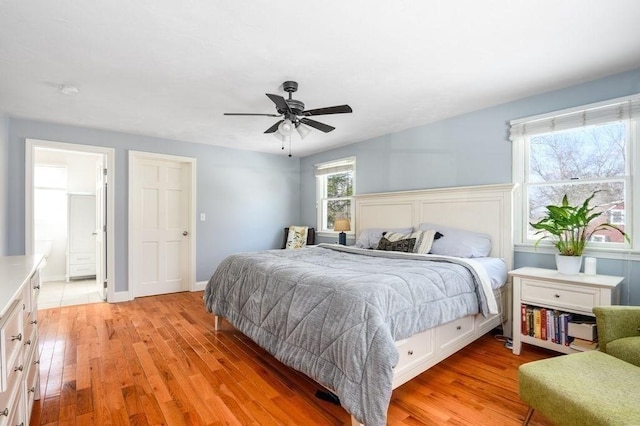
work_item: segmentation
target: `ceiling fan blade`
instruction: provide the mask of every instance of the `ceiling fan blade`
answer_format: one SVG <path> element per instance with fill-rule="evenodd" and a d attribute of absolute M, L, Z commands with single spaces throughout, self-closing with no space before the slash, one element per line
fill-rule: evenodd
<path fill-rule="evenodd" d="M 275 104 L 278 111 L 279 112 L 283 113 L 284 112 L 288 112 L 290 113 L 291 111 L 288 105 L 283 97 L 278 95 L 272 94 L 266 94 Z"/>
<path fill-rule="evenodd" d="M 340 106 L 335 106 L 315 109 L 303 111 L 300 115 L 309 116 L 325 115 L 332 114 L 350 113 L 353 111 L 349 105 L 338 105 Z"/>
<path fill-rule="evenodd" d="M 278 128 L 278 126 L 285 120 L 281 120 L 277 122 L 274 125 L 269 128 L 264 132 L 265 134 L 270 133 L 274 133 Z"/>
<path fill-rule="evenodd" d="M 250 113 L 223 113 L 223 115 L 234 116 L 263 116 L 276 117 L 280 117 L 280 115 L 274 114 L 251 113 Z"/>
<path fill-rule="evenodd" d="M 302 123 L 317 129 L 326 133 L 333 131 L 335 128 L 333 127 L 317 121 L 306 118 L 301 118 L 300 121 Z"/>

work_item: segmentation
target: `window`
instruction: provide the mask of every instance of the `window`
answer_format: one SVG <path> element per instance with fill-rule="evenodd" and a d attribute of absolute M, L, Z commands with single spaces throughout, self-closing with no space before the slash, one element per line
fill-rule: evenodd
<path fill-rule="evenodd" d="M 353 216 L 353 210 L 354 206 L 352 198 L 355 192 L 355 157 L 352 157 L 325 163 L 315 165 L 315 174 L 317 181 L 317 200 L 318 222 L 317 227 L 319 231 L 333 231 L 334 221 L 339 218 L 346 218 L 350 220 L 352 230 L 354 229 Z"/>
<path fill-rule="evenodd" d="M 520 243 L 533 243 L 535 231 L 528 223 L 538 221 L 545 213 L 547 204 L 559 204 L 565 193 L 572 204 L 580 203 L 595 191 L 599 191 L 589 206 L 599 206 L 607 212 L 601 216 L 602 220 L 616 225 L 625 231 L 634 242 L 632 223 L 637 221 L 629 220 L 638 216 L 639 211 L 633 212 L 633 199 L 640 200 L 640 184 L 635 176 L 640 175 L 640 168 L 633 159 L 638 155 L 637 148 L 640 136 L 640 95 L 634 96 L 523 119 L 511 121 L 511 139 L 514 143 L 513 154 L 514 181 L 521 184 L 522 197 L 518 200 L 516 226 L 520 231 L 518 239 Z M 615 231 L 601 230 L 590 238 L 594 248 L 622 248 L 626 245 L 623 237 Z"/>
<path fill-rule="evenodd" d="M 624 213 L 624 209 L 613 209 L 608 212 L 609 214 L 609 223 L 616 225 L 623 225 L 625 224 Z"/>

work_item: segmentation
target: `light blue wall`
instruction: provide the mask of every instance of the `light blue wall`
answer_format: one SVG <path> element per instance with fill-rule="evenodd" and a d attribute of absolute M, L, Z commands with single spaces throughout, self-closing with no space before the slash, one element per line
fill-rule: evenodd
<path fill-rule="evenodd" d="M 192 157 L 197 160 L 197 213 L 196 281 L 207 280 L 221 260 L 231 253 L 281 247 L 283 227 L 299 222 L 299 159 L 280 155 L 259 153 L 93 129 L 18 119 L 8 118 L 8 146 L 0 154 L 8 160 L 8 213 L 7 230 L 8 254 L 23 254 L 25 250 L 25 139 L 36 139 L 113 148 L 115 152 L 115 239 L 116 291 L 126 291 L 128 271 L 127 229 L 128 213 L 128 151 L 132 150 Z M 199 222 L 200 212 L 206 213 L 206 222 Z"/>
<path fill-rule="evenodd" d="M 8 166 L 7 148 L 8 144 L 8 117 L 0 111 L 0 256 L 5 256 L 8 252 L 7 244 L 8 216 Z"/>
<path fill-rule="evenodd" d="M 511 182 L 511 143 L 508 138 L 509 120 L 614 98 L 640 93 L 640 68 L 632 71 L 564 89 L 535 96 L 403 131 L 356 143 L 303 158 L 300 165 L 301 175 L 301 219 L 303 223 L 316 224 L 314 164 L 350 156 L 356 156 L 356 192 L 360 194 L 366 193 L 457 186 L 505 183 Z M 640 266 L 636 263 L 600 259 L 598 272 L 626 276 L 630 270 L 632 279 L 625 280 L 622 294 L 624 302 L 630 300 L 631 304 L 640 305 Z M 516 253 L 514 266 L 535 265 L 551 267 L 552 256 L 534 254 Z M 630 293 L 627 286 L 630 280 L 632 284 Z M 318 241 L 328 241 L 320 237 Z"/>

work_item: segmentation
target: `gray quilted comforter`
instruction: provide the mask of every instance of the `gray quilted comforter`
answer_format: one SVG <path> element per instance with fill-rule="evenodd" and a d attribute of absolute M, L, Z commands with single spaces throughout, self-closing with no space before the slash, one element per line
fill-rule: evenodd
<path fill-rule="evenodd" d="M 392 390 L 393 367 L 398 363 L 398 353 L 394 342 L 433 327 L 467 315 L 496 313 L 496 303 L 487 277 L 471 263 L 461 259 L 438 256 L 383 252 L 323 244 L 298 250 L 273 250 L 232 255 L 221 263 L 206 286 L 204 301 L 208 310 L 229 320 L 234 326 L 285 364 L 304 373 L 337 394 L 344 408 L 359 421 L 369 426 L 384 424 Z"/>

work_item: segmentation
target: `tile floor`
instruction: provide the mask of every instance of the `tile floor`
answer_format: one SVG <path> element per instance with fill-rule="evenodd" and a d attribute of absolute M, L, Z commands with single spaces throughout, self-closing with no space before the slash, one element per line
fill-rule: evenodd
<path fill-rule="evenodd" d="M 62 281 L 54 281 L 42 282 L 38 302 L 38 309 L 46 309 L 64 306 L 103 302 L 97 291 L 95 278 L 86 280 L 71 280 L 70 282 Z"/>

